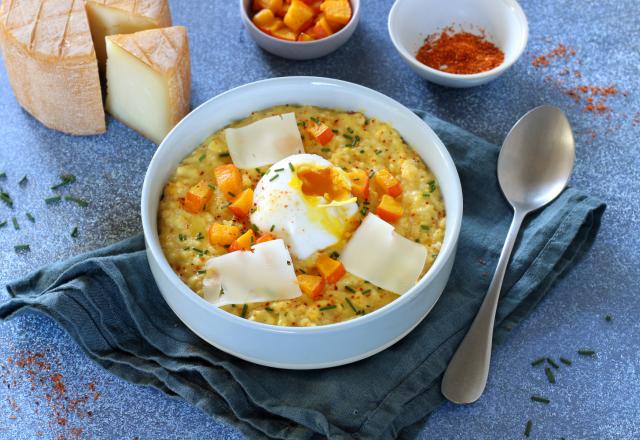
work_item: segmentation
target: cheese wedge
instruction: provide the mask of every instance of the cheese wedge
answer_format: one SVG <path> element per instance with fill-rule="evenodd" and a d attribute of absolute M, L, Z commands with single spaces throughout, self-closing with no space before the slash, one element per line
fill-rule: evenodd
<path fill-rule="evenodd" d="M 238 168 L 249 169 L 273 164 L 291 155 L 304 153 L 304 148 L 294 112 L 265 118 L 248 125 L 238 128 L 229 128 L 225 130 L 227 145 L 233 162 Z"/>
<path fill-rule="evenodd" d="M 9 80 L 17 100 L 23 108 L 46 126 L 69 134 L 84 135 L 102 133 L 106 130 L 98 68 L 83 0 L 4 0 L 0 8 L 0 43 Z"/>
<path fill-rule="evenodd" d="M 283 300 L 295 298 L 302 295 L 293 266 L 291 256 L 283 241 L 279 239 L 258 244 L 252 247 L 251 251 L 237 251 L 209 259 L 206 264 L 207 274 L 203 282 L 205 300 L 217 306 Z"/>
<path fill-rule="evenodd" d="M 149 29 L 172 26 L 171 15 L 167 0 L 148 0 L 144 1 L 130 0 L 86 0 L 86 8 L 95 49 L 101 73 L 106 65 L 106 46 L 105 37 L 111 35 L 133 33 Z"/>
<path fill-rule="evenodd" d="M 395 232 L 393 226 L 373 214 L 369 213 L 355 232 L 343 250 L 340 259 L 347 271 L 368 281 L 377 286 L 398 294 L 403 294 L 417 283 L 427 258 L 427 251 L 425 247 L 406 238 Z"/>
<path fill-rule="evenodd" d="M 188 38 L 186 28 L 179 26 L 167 28 L 148 30 L 132 34 L 108 36 L 105 42 L 108 56 L 106 73 L 107 79 L 107 92 L 106 105 L 107 111 L 119 120 L 153 141 L 159 144 L 167 134 L 189 111 L 191 80 Z"/>

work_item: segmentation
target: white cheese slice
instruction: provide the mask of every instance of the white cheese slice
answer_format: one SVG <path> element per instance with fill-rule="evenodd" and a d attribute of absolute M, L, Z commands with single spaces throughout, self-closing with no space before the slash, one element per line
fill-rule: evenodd
<path fill-rule="evenodd" d="M 238 128 L 229 128 L 225 130 L 227 145 L 233 162 L 238 168 L 249 169 L 273 164 L 289 156 L 305 152 L 304 148 L 294 113 L 288 113 L 262 119 L 249 125 Z"/>
<path fill-rule="evenodd" d="M 406 238 L 395 232 L 393 226 L 373 214 L 369 213 L 344 248 L 340 259 L 347 271 L 372 283 L 377 286 L 398 294 L 403 294 L 417 283 L 424 266 L 427 256 L 427 251 L 425 247 Z"/>
<path fill-rule="evenodd" d="M 278 239 L 252 246 L 252 251 L 237 251 L 209 259 L 206 264 L 207 276 L 204 281 L 204 296 L 207 301 L 217 306 L 292 299 L 303 295 L 298 285 L 291 257 L 287 248 L 282 240 Z"/>

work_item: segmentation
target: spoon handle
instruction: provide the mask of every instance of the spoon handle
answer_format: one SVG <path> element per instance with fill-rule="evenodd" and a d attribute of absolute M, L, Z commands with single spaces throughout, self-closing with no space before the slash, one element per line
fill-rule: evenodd
<path fill-rule="evenodd" d="M 481 306 L 468 332 L 450 362 L 445 372 L 441 387 L 441 391 L 447 399 L 455 403 L 472 403 L 480 397 L 485 388 L 488 375 L 491 353 L 494 321 L 499 297 L 506 269 L 522 222 L 527 213 L 516 209 L 490 286 Z"/>

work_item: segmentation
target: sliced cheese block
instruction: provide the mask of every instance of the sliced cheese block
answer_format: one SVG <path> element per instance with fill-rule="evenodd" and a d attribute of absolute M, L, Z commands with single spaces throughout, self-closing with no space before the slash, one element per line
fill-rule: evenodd
<path fill-rule="evenodd" d="M 291 155 L 303 153 L 304 149 L 294 112 L 262 119 L 246 126 L 238 128 L 229 128 L 225 130 L 227 145 L 233 162 L 238 168 L 249 169 L 273 164 Z"/>
<path fill-rule="evenodd" d="M 0 8 L 0 43 L 9 80 L 18 101 L 26 111 L 48 127 L 71 134 L 82 135 L 101 133 L 106 129 L 97 62 L 83 0 L 4 0 Z"/>
<path fill-rule="evenodd" d="M 369 213 L 362 223 L 355 232 L 343 250 L 342 255 L 340 259 L 347 271 L 372 283 L 382 288 L 398 294 L 403 294 L 416 284 L 424 267 L 428 252 L 424 246 L 403 237 L 394 231 L 394 227 L 373 214 Z"/>
<path fill-rule="evenodd" d="M 106 110 L 119 120 L 159 144 L 166 135 L 189 111 L 191 80 L 188 38 L 186 28 L 179 26 L 169 28 L 154 29 L 126 35 L 115 35 L 106 37 L 108 58 L 107 65 L 107 93 Z"/>
<path fill-rule="evenodd" d="M 167 0 L 147 0 L 143 1 L 133 0 L 86 0 L 86 7 L 95 49 L 101 71 L 106 67 L 106 46 L 105 37 L 110 35 L 127 34 L 150 29 L 171 26 L 171 15 Z"/>
<path fill-rule="evenodd" d="M 206 264 L 207 274 L 204 283 L 204 296 L 207 301 L 217 306 L 292 299 L 303 295 L 298 285 L 290 254 L 282 240 L 278 239 L 252 246 L 252 251 L 236 251 L 220 256 L 211 258 Z"/>

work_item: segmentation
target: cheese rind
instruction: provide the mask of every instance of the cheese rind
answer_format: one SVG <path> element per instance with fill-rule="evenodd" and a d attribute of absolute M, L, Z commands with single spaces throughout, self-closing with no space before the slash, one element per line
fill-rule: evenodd
<path fill-rule="evenodd" d="M 229 128 L 225 130 L 226 142 L 233 162 L 238 168 L 249 169 L 273 164 L 291 155 L 303 153 L 304 148 L 294 113 L 288 113 L 262 119 L 251 124 L 237 128 Z"/>
<path fill-rule="evenodd" d="M 5 0 L 0 7 L 0 43 L 9 80 L 17 100 L 25 110 L 46 126 L 69 134 L 82 135 L 102 133 L 106 128 L 96 57 L 82 0 Z"/>
<path fill-rule="evenodd" d="M 344 265 L 347 271 L 370 282 L 375 285 L 398 294 L 403 294 L 416 284 L 424 267 L 427 256 L 427 251 L 425 247 L 406 238 L 395 232 L 393 226 L 384 221 L 374 214 L 369 213 L 355 232 L 343 250 L 340 260 Z"/>
<path fill-rule="evenodd" d="M 86 8 L 96 53 L 101 72 L 103 72 L 106 65 L 106 46 L 105 37 L 110 35 L 127 34 L 155 28 L 168 27 L 172 24 L 171 15 L 167 0 L 149 0 L 145 1 L 125 0 L 86 0 Z"/>
<path fill-rule="evenodd" d="M 189 111 L 190 101 L 191 77 L 188 40 L 186 28 L 178 26 L 168 28 L 154 29 L 126 35 L 116 35 L 107 37 L 107 93 L 106 110 L 119 120 L 159 144 L 166 135 Z"/>
<path fill-rule="evenodd" d="M 206 264 L 207 275 L 204 281 L 204 292 L 205 300 L 217 306 L 292 299 L 302 295 L 295 273 L 289 252 L 283 241 L 279 239 L 258 244 L 252 247 L 251 251 L 237 251 L 209 259 Z"/>

